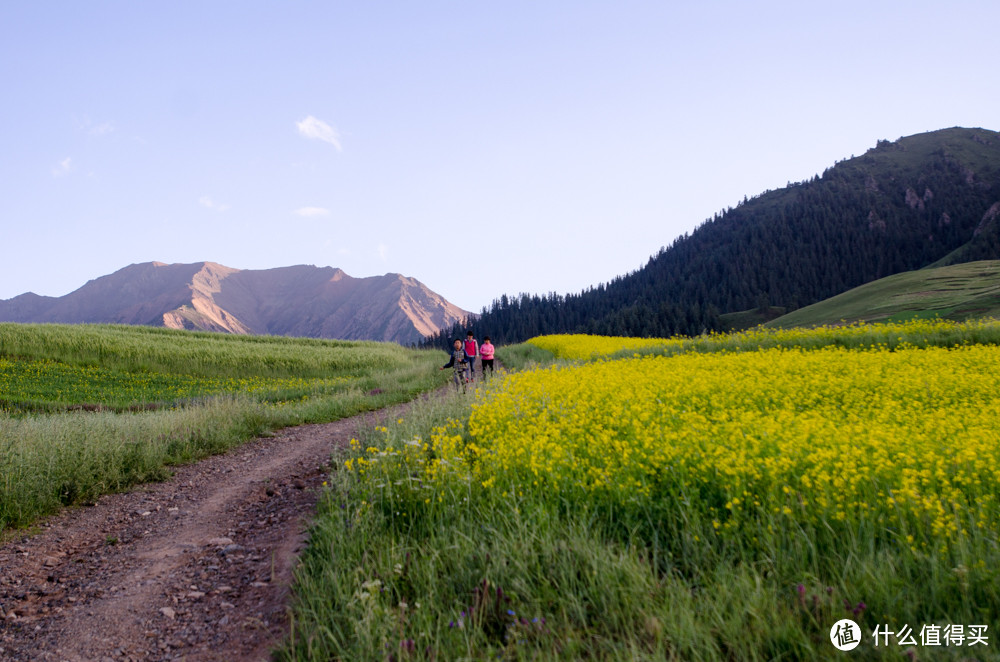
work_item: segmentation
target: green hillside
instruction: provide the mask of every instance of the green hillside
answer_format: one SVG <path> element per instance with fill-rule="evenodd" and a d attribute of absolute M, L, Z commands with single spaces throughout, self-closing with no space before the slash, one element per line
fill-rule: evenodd
<path fill-rule="evenodd" d="M 640 269 L 577 294 L 502 296 L 477 319 L 444 331 L 429 342 L 443 347 L 450 338 L 463 336 L 468 328 L 507 344 L 544 334 L 565 333 L 658 337 L 737 328 L 767 320 L 776 307 L 793 311 L 882 278 L 927 267 L 1000 259 L 1000 133 L 983 129 L 951 128 L 878 143 L 863 155 L 838 162 L 816 177 L 751 197 L 719 213 L 657 253 Z"/>
<path fill-rule="evenodd" d="M 957 320 L 982 317 L 1000 317 L 1000 261 L 980 261 L 900 273 L 865 284 L 833 297 L 797 310 L 764 324 L 769 327 L 786 328 L 861 321 L 873 322 L 935 317 Z"/>

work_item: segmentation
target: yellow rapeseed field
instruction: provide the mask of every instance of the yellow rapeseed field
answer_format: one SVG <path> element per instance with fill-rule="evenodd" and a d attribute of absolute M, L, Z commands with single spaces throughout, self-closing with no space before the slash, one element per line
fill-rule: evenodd
<path fill-rule="evenodd" d="M 585 360 L 616 353 L 625 350 L 635 350 L 672 347 L 681 348 L 684 342 L 683 338 L 640 338 L 597 336 L 582 334 L 555 334 L 532 338 L 528 343 L 551 352 L 558 358 Z"/>
<path fill-rule="evenodd" d="M 853 350 L 832 347 L 815 350 L 787 349 L 626 359 L 544 369 L 510 376 L 496 389 L 479 395 L 466 426 L 457 421 L 436 430 L 429 443 L 435 458 L 426 465 L 425 476 L 431 481 L 457 477 L 503 492 L 528 491 L 579 500 L 606 500 L 622 506 L 654 507 L 665 500 L 679 500 L 711 521 L 717 535 L 745 535 L 747 526 L 768 526 L 785 518 L 817 527 L 875 525 L 913 548 L 945 547 L 971 532 L 996 540 L 1000 471 L 1000 347 L 968 346 L 953 349 Z"/>
<path fill-rule="evenodd" d="M 992 340 L 1000 328 L 1000 321 L 992 319 L 978 319 L 956 322 L 944 319 L 928 319 L 902 322 L 875 324 L 855 323 L 849 325 L 783 329 L 758 327 L 734 333 L 712 333 L 696 337 L 648 338 L 610 337 L 575 334 L 549 335 L 536 337 L 528 341 L 532 345 L 550 351 L 558 358 L 574 360 L 587 360 L 630 352 L 672 354 L 690 351 L 741 351 L 800 345 L 807 348 L 817 348 L 827 345 L 854 347 L 909 344 L 917 346 L 934 345 L 936 339 L 942 339 L 950 344 L 956 342 L 974 344 L 985 339 Z"/>
<path fill-rule="evenodd" d="M 1000 534 L 1000 339 L 996 322 L 919 322 L 660 340 L 558 335 L 530 341 L 553 350 L 558 359 L 545 367 L 507 372 L 470 394 L 432 400 L 354 441 L 326 505 L 327 536 L 318 545 L 316 605 L 339 619 L 352 642 L 365 635 L 379 651 L 402 632 L 442 632 L 457 645 L 452 657 L 524 657 L 578 637 L 590 657 L 653 659 L 832 659 L 831 626 L 849 617 L 865 631 L 862 656 L 886 656 L 869 644 L 880 630 L 906 633 L 915 624 L 954 624 L 983 630 L 996 619 Z M 384 588 L 379 616 L 357 598 L 376 577 Z M 473 644 L 496 623 L 518 636 Z M 487 588 L 495 618 L 473 617 Z M 613 641 L 614 653 L 592 654 L 594 642 Z M 352 624 L 368 622 L 377 634 L 357 635 Z M 941 647 L 920 652 L 932 657 L 950 652 Z M 901 644 L 887 659 L 909 655 Z M 545 627 L 521 629 L 538 617 Z"/>
<path fill-rule="evenodd" d="M 755 541 L 780 529 L 784 535 L 803 529 L 870 536 L 918 553 L 944 552 L 972 539 L 995 547 L 1000 538 L 1000 346 L 988 344 L 913 347 L 907 341 L 944 330 L 974 333 L 997 323 L 917 321 L 904 324 L 736 334 L 711 338 L 739 350 L 707 351 L 689 346 L 672 356 L 628 354 L 646 345 L 701 342 L 705 339 L 642 340 L 585 336 L 548 336 L 531 341 L 584 361 L 512 374 L 475 394 L 468 420 L 450 420 L 428 436 L 365 451 L 345 465 L 381 485 L 419 485 L 419 503 L 448 502 L 442 495 L 475 489 L 507 497 L 553 500 L 563 504 L 590 504 L 658 517 L 667 510 L 684 519 L 684 527 L 724 540 Z M 753 350 L 753 343 L 777 337 L 785 345 Z M 407 478 L 400 481 L 390 466 L 400 463 Z M 878 340 L 889 337 L 897 343 L 892 349 Z M 850 338 L 863 341 L 849 350 Z"/>

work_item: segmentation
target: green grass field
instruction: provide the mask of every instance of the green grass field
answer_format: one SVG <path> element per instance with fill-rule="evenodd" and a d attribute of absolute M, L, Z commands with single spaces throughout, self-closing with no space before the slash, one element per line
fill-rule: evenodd
<path fill-rule="evenodd" d="M 303 423 L 329 421 L 403 401 L 441 384 L 446 376 L 435 369 L 444 361 L 442 352 L 413 350 L 386 343 L 236 336 L 125 326 L 0 324 L 0 531 L 25 525 L 64 506 L 89 501 L 104 493 L 168 475 L 169 466 L 219 452 L 270 430 Z"/>
<path fill-rule="evenodd" d="M 766 327 L 783 328 L 803 327 L 862 321 L 870 322 L 901 321 L 916 318 L 924 319 L 938 317 L 957 321 L 985 317 L 1000 317 L 1000 261 L 980 261 L 955 265 L 901 273 L 863 285 L 826 300 L 799 309 L 766 323 Z"/>
<path fill-rule="evenodd" d="M 97 366 L 76 366 L 52 360 L 0 359 L 0 382 L 3 386 L 0 406 L 11 412 L 45 412 L 79 410 L 102 411 L 133 411 L 175 407 L 218 395 L 249 394 L 261 401 L 282 402 L 330 393 L 351 382 L 351 377 L 327 378 L 277 377 L 201 377 L 144 370 L 138 371 L 113 370 Z"/>
<path fill-rule="evenodd" d="M 408 351 L 397 345 L 384 343 L 261 336 L 244 336 L 121 325 L 25 325 L 0 323 L 0 357 L 59 361 L 70 365 L 93 366 L 130 372 L 152 372 L 210 377 L 260 378 L 271 377 L 327 378 L 396 368 L 410 361 Z"/>

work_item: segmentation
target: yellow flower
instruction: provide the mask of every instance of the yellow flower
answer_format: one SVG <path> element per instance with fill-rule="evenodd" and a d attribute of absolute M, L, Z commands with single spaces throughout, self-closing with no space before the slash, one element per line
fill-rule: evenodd
<path fill-rule="evenodd" d="M 547 336 L 530 341 L 564 358 L 584 361 L 514 374 L 475 395 L 468 421 L 449 420 L 407 451 L 409 460 L 379 455 L 378 462 L 409 462 L 406 475 L 433 486 L 438 497 L 504 485 L 503 496 L 584 501 L 638 509 L 679 503 L 719 537 L 740 536 L 747 541 L 787 519 L 819 528 L 878 527 L 911 548 L 947 548 L 969 535 L 985 536 L 996 545 L 1000 529 L 1000 346 L 969 344 L 952 348 L 931 347 L 919 339 L 944 331 L 971 339 L 992 321 L 963 324 L 922 321 L 901 325 L 762 331 L 697 338 L 647 339 Z"/>

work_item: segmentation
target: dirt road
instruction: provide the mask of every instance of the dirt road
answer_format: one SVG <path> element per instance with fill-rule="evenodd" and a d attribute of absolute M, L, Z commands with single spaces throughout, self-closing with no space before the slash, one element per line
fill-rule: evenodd
<path fill-rule="evenodd" d="M 292 573 L 333 451 L 346 445 L 362 425 L 373 425 L 374 417 L 370 414 L 327 424 L 289 428 L 270 438 L 257 439 L 228 453 L 180 468 L 169 481 L 142 486 L 131 493 L 105 496 L 92 506 L 68 510 L 42 523 L 38 534 L 8 542 L 0 548 L 0 660 L 64 661 L 147 660 L 265 660 L 287 631 L 286 610 Z M 405 405 L 381 412 L 395 418 Z"/>

